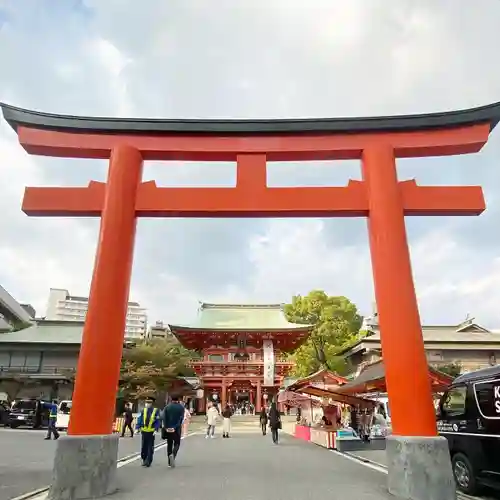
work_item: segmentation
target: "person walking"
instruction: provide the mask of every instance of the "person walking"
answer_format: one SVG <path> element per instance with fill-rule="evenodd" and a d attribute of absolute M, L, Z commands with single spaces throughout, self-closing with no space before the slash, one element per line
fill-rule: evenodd
<path fill-rule="evenodd" d="M 55 440 L 59 439 L 60 435 L 57 429 L 57 418 L 58 408 L 57 401 L 54 400 L 50 403 L 44 404 L 44 408 L 48 409 L 49 411 L 48 425 L 47 434 L 44 440 L 51 440 L 53 435 Z"/>
<path fill-rule="evenodd" d="M 154 452 L 155 434 L 160 428 L 159 410 L 153 406 L 155 399 L 153 398 L 147 398 L 144 410 L 139 415 L 136 426 L 137 431 L 141 432 L 141 452 L 142 466 L 150 467 L 153 461 Z"/>
<path fill-rule="evenodd" d="M 186 410 L 178 395 L 174 394 L 171 397 L 171 402 L 164 408 L 163 415 L 163 424 L 165 431 L 165 435 L 167 443 L 168 467 L 175 468 L 175 462 L 180 446 L 182 429 Z"/>
<path fill-rule="evenodd" d="M 223 438 L 228 438 L 230 437 L 231 427 L 231 421 L 232 413 L 231 409 L 229 405 L 227 405 L 222 413 L 223 421 Z"/>
<path fill-rule="evenodd" d="M 217 421 L 219 414 L 218 410 L 215 404 L 210 403 L 206 413 L 207 419 L 207 426 L 206 439 L 213 438 L 215 437 L 215 429 Z"/>
<path fill-rule="evenodd" d="M 260 415 L 260 423 L 263 436 L 267 435 L 268 415 L 265 407 L 264 406 L 261 410 Z"/>
<path fill-rule="evenodd" d="M 130 403 L 126 403 L 123 415 L 124 417 L 124 421 L 121 433 L 121 437 L 124 437 L 126 429 L 129 429 L 130 434 L 130 438 L 134 436 L 134 433 L 132 425 L 133 419 L 133 414 L 132 407 Z"/>
<path fill-rule="evenodd" d="M 184 418 L 182 426 L 182 436 L 185 437 L 187 436 L 191 419 L 191 412 L 190 412 L 188 407 L 186 406 L 185 405 Z"/>
<path fill-rule="evenodd" d="M 272 439 L 275 444 L 278 444 L 278 438 L 279 440 L 278 432 L 282 426 L 281 421 L 281 417 L 279 411 L 275 402 L 273 402 L 270 409 L 269 414 L 269 425 L 271 429 Z"/>

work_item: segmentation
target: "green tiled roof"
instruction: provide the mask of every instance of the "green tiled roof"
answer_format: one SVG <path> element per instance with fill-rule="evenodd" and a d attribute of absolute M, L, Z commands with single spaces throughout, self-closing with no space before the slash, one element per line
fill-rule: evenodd
<path fill-rule="evenodd" d="M 20 331 L 4 333 L 0 333 L 0 343 L 32 343 L 55 344 L 73 344 L 77 345 L 81 344 L 84 322 L 56 321 L 40 321 L 34 325 Z"/>
<path fill-rule="evenodd" d="M 284 314 L 282 304 L 267 304 L 263 305 L 249 304 L 212 304 L 202 303 L 199 310 L 199 314 L 197 320 L 190 324 L 180 325 L 169 325 L 172 330 L 181 329 L 204 330 L 263 330 L 265 331 L 274 330 L 309 329 L 311 325 L 298 324 L 288 322 Z"/>

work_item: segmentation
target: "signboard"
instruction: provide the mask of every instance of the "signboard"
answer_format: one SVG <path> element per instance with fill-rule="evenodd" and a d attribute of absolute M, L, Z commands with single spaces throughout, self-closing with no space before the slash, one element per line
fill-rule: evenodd
<path fill-rule="evenodd" d="M 274 386 L 274 378 L 275 364 L 273 340 L 263 340 L 263 350 L 264 372 L 264 377 L 263 386 Z"/>
<path fill-rule="evenodd" d="M 483 418 L 492 419 L 500 419 L 500 379 L 497 379 L 474 383 L 474 393 L 479 411 Z"/>

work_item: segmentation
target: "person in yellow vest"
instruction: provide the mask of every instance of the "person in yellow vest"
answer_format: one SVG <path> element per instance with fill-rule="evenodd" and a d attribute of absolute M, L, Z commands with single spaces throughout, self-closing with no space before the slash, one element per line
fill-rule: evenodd
<path fill-rule="evenodd" d="M 146 400 L 145 407 L 138 417 L 136 426 L 137 430 L 141 432 L 142 439 L 141 446 L 141 453 L 142 465 L 146 467 L 150 467 L 153 461 L 155 437 L 155 433 L 160 429 L 160 413 L 158 408 L 153 407 L 155 400 L 154 398 L 147 398 Z"/>
<path fill-rule="evenodd" d="M 47 435 L 46 434 L 45 440 L 51 440 L 52 434 L 56 441 L 60 436 L 56 425 L 57 421 L 58 407 L 56 399 L 50 403 L 45 403 L 44 406 L 49 412 Z"/>

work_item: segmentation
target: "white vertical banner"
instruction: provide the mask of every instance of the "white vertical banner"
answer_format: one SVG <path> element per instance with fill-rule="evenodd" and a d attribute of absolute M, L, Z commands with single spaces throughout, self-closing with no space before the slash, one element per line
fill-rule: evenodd
<path fill-rule="evenodd" d="M 264 377 L 263 386 L 274 386 L 274 379 L 275 363 L 273 341 L 271 340 L 263 340 L 263 350 L 264 372 Z"/>

